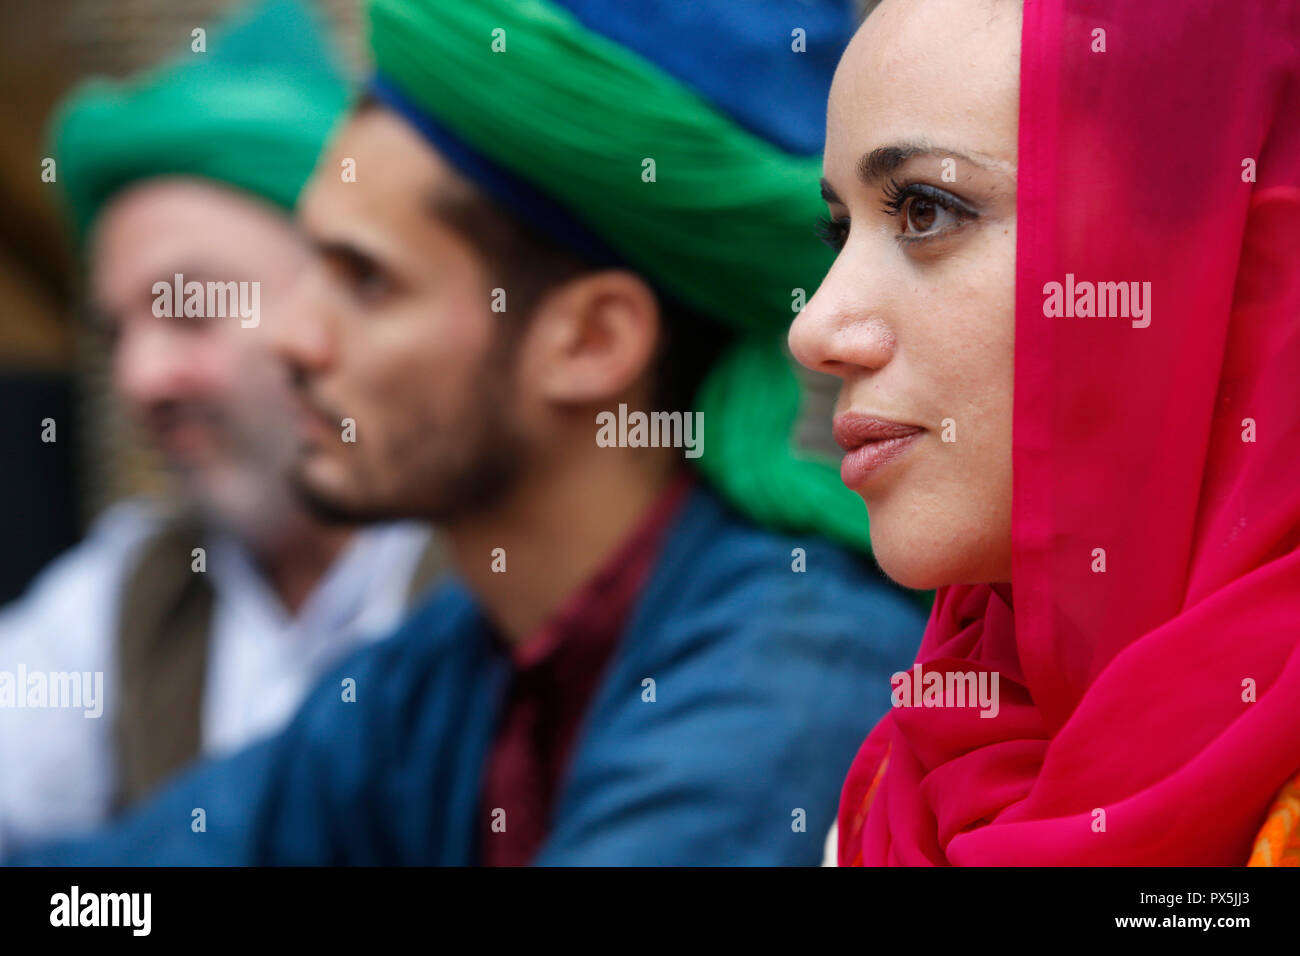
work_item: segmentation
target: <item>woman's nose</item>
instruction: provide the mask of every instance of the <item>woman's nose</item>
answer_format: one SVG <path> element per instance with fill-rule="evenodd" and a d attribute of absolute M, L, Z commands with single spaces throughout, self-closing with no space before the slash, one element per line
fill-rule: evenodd
<path fill-rule="evenodd" d="M 808 369 L 846 379 L 883 367 L 892 357 L 896 340 L 881 303 L 864 294 L 870 288 L 850 274 L 852 270 L 837 262 L 812 298 L 794 320 L 788 334 L 789 347 L 795 359 Z"/>

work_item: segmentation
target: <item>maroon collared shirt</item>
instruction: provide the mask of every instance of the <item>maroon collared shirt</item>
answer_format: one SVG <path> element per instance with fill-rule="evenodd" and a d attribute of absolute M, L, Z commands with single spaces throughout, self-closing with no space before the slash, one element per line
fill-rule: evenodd
<path fill-rule="evenodd" d="M 528 639 L 511 650 L 514 668 L 485 772 L 482 811 L 482 861 L 484 865 L 523 865 L 530 862 L 548 834 L 550 818 L 576 734 L 657 558 L 665 532 L 683 504 L 693 482 L 685 472 L 668 486 L 608 561 Z"/>

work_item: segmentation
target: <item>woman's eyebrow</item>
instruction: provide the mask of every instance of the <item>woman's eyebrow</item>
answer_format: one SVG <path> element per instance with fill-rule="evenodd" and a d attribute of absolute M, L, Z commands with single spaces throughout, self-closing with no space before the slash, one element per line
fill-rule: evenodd
<path fill-rule="evenodd" d="M 919 143 L 900 143 L 878 147 L 865 154 L 859 159 L 856 169 L 858 179 L 865 186 L 874 186 L 883 178 L 895 172 L 909 161 L 921 156 L 930 156 L 937 159 L 950 158 L 960 160 L 986 170 L 1002 170 L 1014 174 L 1016 169 L 1014 165 L 993 157 L 984 156 L 981 160 L 955 149 Z M 844 204 L 828 179 L 822 178 L 820 182 L 821 194 L 824 201 L 830 204 Z"/>
<path fill-rule="evenodd" d="M 871 186 L 886 176 L 896 171 L 907 162 L 919 156 L 932 156 L 936 158 L 954 158 L 985 169 L 989 166 L 980 160 L 953 149 L 918 143 L 902 143 L 879 147 L 863 155 L 858 162 L 856 170 L 858 178 L 864 185 Z"/>

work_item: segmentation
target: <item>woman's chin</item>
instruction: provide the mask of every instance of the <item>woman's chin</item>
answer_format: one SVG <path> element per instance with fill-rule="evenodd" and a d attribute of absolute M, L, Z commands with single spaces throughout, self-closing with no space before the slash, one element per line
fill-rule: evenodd
<path fill-rule="evenodd" d="M 885 541 L 879 544 L 873 533 L 873 553 L 880 568 L 891 580 L 903 587 L 915 590 L 931 590 L 950 585 L 973 585 L 1011 580 L 1009 566 L 1005 569 L 988 560 L 988 553 L 979 548 L 969 549 L 964 553 L 953 550 L 951 539 L 940 543 L 929 543 L 917 540 L 895 542 Z"/>
<path fill-rule="evenodd" d="M 876 549 L 875 554 L 876 560 L 881 569 L 892 581 L 905 588 L 916 590 L 931 590 L 948 583 L 944 575 L 929 563 L 919 559 L 917 554 L 901 556 L 883 553 Z"/>
<path fill-rule="evenodd" d="M 903 587 L 916 590 L 931 590 L 948 585 L 1000 580 L 988 564 L 982 540 L 969 543 L 976 545 L 963 547 L 961 541 L 950 534 L 941 532 L 930 537 L 915 523 L 896 534 L 886 521 L 872 526 L 872 542 L 875 558 L 882 571 L 892 580 Z"/>
<path fill-rule="evenodd" d="M 1010 581 L 1011 570 L 1011 539 L 1010 502 L 1003 508 L 991 509 L 974 501 L 964 508 L 956 489 L 941 487 L 923 494 L 911 493 L 913 488 L 895 488 L 887 499 L 878 497 L 868 504 L 873 554 L 881 570 L 900 586 L 916 590 L 931 590 L 946 586 Z"/>

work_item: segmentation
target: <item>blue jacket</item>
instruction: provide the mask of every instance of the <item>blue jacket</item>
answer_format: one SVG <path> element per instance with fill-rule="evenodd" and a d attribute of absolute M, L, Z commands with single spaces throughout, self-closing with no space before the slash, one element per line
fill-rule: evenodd
<path fill-rule="evenodd" d="M 816 864 L 835 813 L 841 782 L 861 740 L 889 705 L 889 676 L 912 662 L 925 619 L 913 601 L 884 581 L 869 565 L 821 539 L 778 536 L 744 521 L 705 489 L 696 489 L 673 524 L 578 737 L 538 863 L 566 865 L 708 864 Z M 481 781 L 510 667 L 470 594 L 455 581 L 436 592 L 392 637 L 355 654 L 324 679 L 283 733 L 228 758 L 200 765 L 174 779 L 141 808 L 94 835 L 28 849 L 9 863 L 70 865 L 413 864 L 467 865 L 478 860 Z M 806 571 L 794 571 L 794 548 L 805 549 Z"/>

